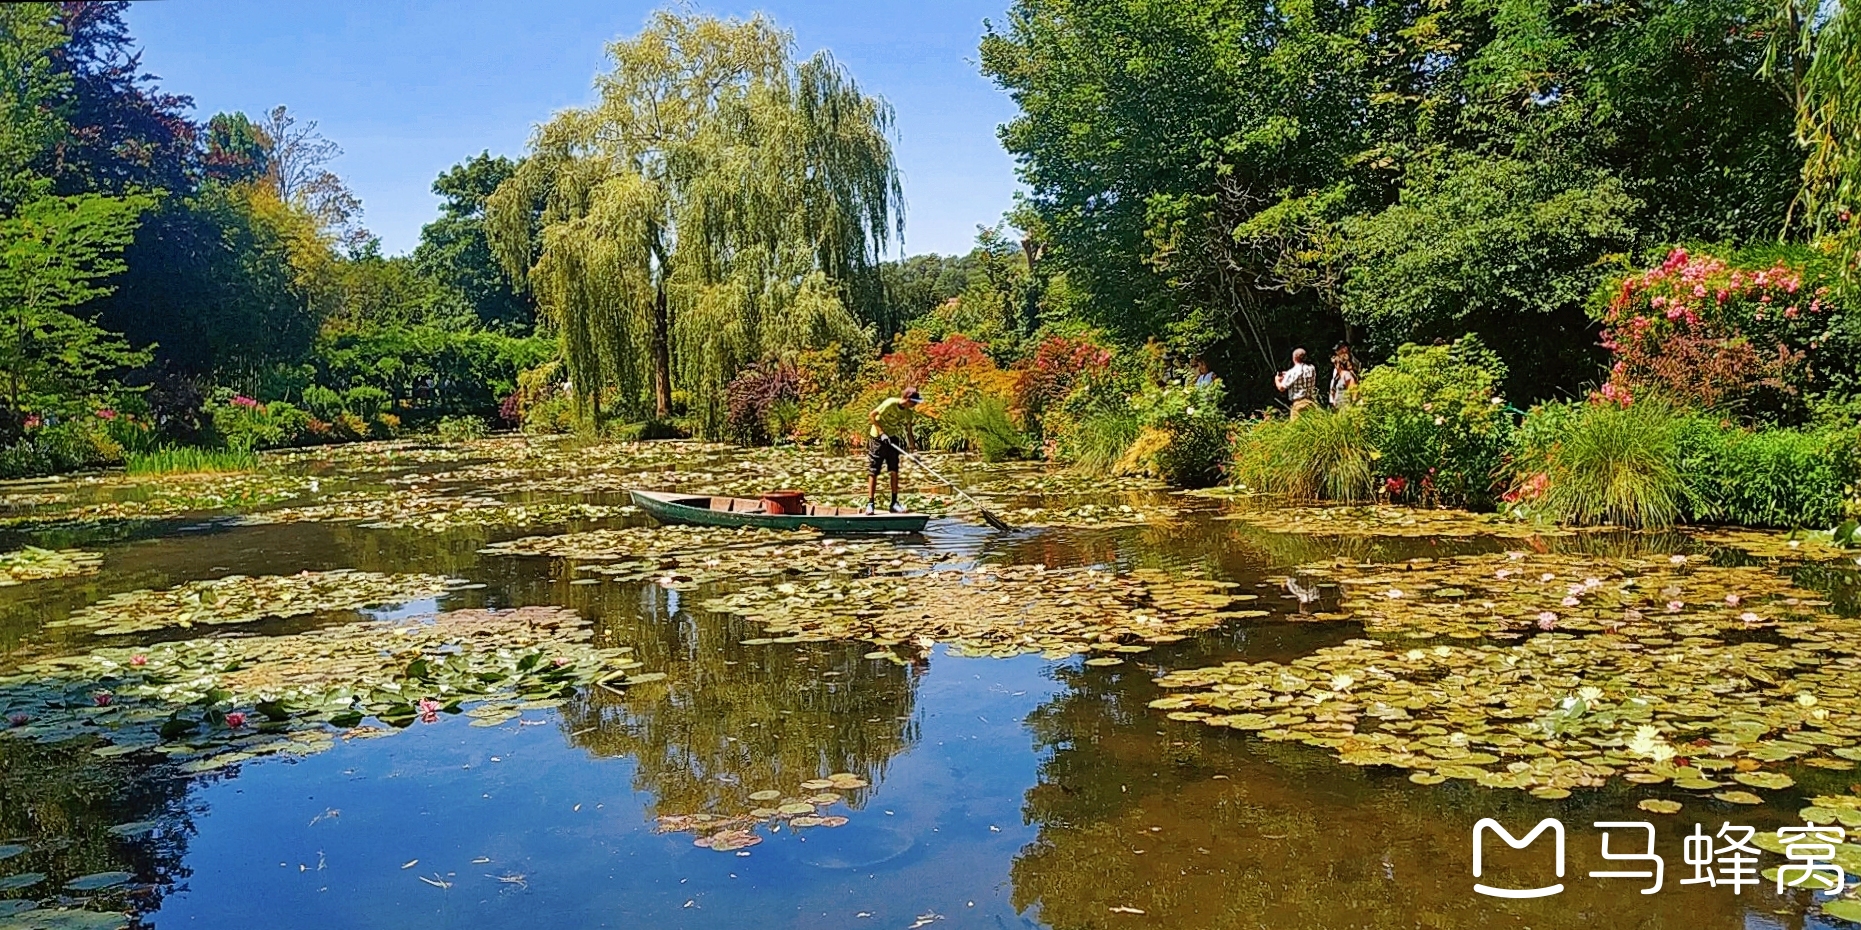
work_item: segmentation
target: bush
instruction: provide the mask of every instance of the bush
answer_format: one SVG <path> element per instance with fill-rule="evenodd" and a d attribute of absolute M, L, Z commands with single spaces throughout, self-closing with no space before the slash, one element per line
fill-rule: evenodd
<path fill-rule="evenodd" d="M 252 451 L 296 445 L 309 439 L 312 418 L 308 412 L 280 400 L 262 404 L 240 394 L 219 398 L 206 408 L 206 433 L 209 440 L 227 449 L 235 451 Z"/>
<path fill-rule="evenodd" d="M 767 445 L 773 438 L 789 436 L 789 432 L 778 429 L 772 420 L 779 405 L 799 400 L 800 377 L 794 366 L 772 361 L 743 368 L 727 386 L 725 423 L 729 438 L 741 445 Z"/>
<path fill-rule="evenodd" d="M 328 422 L 333 421 L 346 412 L 343 397 L 336 391 L 319 384 L 311 384 L 303 389 L 302 394 L 303 408 L 316 419 Z"/>
<path fill-rule="evenodd" d="M 863 447 L 867 434 L 868 422 L 864 414 L 854 409 L 845 407 L 837 407 L 811 414 L 804 414 L 799 429 L 801 434 L 818 442 L 831 453 L 845 454 Z"/>
<path fill-rule="evenodd" d="M 390 410 L 393 401 L 388 392 L 379 388 L 367 385 L 351 388 L 342 394 L 342 406 L 345 411 L 366 418 L 371 418 Z"/>
<path fill-rule="evenodd" d="M 966 404 L 949 410 L 935 425 L 929 444 L 934 448 L 978 453 L 987 463 L 1025 457 L 1029 444 L 1027 438 L 1018 430 L 1011 416 L 1006 402 L 999 397 L 978 396 Z"/>
<path fill-rule="evenodd" d="M 1560 522 L 1654 528 L 1669 526 L 1700 506 L 1700 498 L 1688 480 L 1682 461 L 1682 441 L 1689 427 L 1688 419 L 1669 404 L 1657 399 L 1648 399 L 1625 406 L 1607 402 L 1542 405 L 1528 414 L 1517 456 L 1518 473 L 1505 499 L 1522 510 L 1540 512 Z"/>
<path fill-rule="evenodd" d="M 1806 410 L 1803 401 L 1809 391 L 1852 385 L 1856 347 L 1832 294 L 1833 278 L 1825 258 L 1809 248 L 1789 248 L 1726 258 L 1676 247 L 1660 264 L 1619 281 L 1602 313 L 1603 344 L 1614 357 L 1603 397 L 1624 404 L 1645 393 L 1655 393 L 1684 405 L 1770 421 L 1801 420 Z"/>
<path fill-rule="evenodd" d="M 1255 423 L 1240 433 L 1234 448 L 1232 474 L 1236 483 L 1249 489 L 1301 499 L 1326 499 L 1344 502 L 1369 500 L 1375 492 L 1375 454 L 1369 442 L 1366 410 L 1349 405 L 1341 410 L 1311 409 L 1292 419 L 1270 417 Z"/>
<path fill-rule="evenodd" d="M 1221 411 L 1221 389 L 1218 385 L 1200 386 L 1174 384 L 1147 388 L 1130 402 L 1142 428 L 1119 464 L 1119 471 L 1152 473 L 1168 483 L 1181 487 L 1204 487 L 1218 482 L 1228 463 L 1230 451 L 1229 423 Z"/>
<path fill-rule="evenodd" d="M 1849 501 L 1857 476 L 1857 435 L 1854 430 L 1828 429 L 1809 431 L 1776 429 L 1760 430 L 1743 429 L 1696 417 L 1689 422 L 1682 441 L 1682 470 L 1692 481 L 1697 501 L 1690 515 L 1695 520 L 1759 527 L 1828 529 L 1849 516 Z"/>
<path fill-rule="evenodd" d="M 1392 497 L 1416 499 L 1423 503 L 1479 507 L 1491 503 L 1497 473 L 1513 422 L 1497 392 L 1507 373 L 1504 364 L 1471 334 L 1449 346 L 1403 345 L 1392 360 L 1365 373 L 1358 390 L 1358 402 L 1365 408 L 1368 440 L 1378 456 L 1377 471 Z"/>
<path fill-rule="evenodd" d="M 440 418 L 435 427 L 440 439 L 450 442 L 467 441 L 484 438 L 491 430 L 485 420 L 474 416 L 449 416 Z"/>
<path fill-rule="evenodd" d="M 102 425 L 102 420 L 81 418 L 28 429 L 21 440 L 0 450 L 0 478 L 27 478 L 118 464 L 124 460 L 124 450 L 109 435 Z"/>

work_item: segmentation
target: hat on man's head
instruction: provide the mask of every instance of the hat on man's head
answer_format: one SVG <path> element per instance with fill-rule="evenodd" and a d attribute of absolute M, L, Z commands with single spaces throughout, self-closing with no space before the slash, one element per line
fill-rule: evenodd
<path fill-rule="evenodd" d="M 901 395 L 901 399 L 912 402 L 922 402 L 922 396 L 916 387 L 907 387 Z"/>

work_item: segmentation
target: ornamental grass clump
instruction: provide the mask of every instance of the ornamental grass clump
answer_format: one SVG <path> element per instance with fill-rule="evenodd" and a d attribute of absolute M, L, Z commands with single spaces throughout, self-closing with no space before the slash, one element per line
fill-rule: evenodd
<path fill-rule="evenodd" d="M 1544 405 L 1529 414 L 1517 462 L 1521 468 L 1507 499 L 1559 522 L 1589 525 L 1608 524 L 1640 528 L 1672 526 L 1698 502 L 1682 466 L 1682 441 L 1688 421 L 1684 415 L 1662 400 L 1646 399 L 1624 405 L 1605 398 L 1580 405 Z M 1534 421 L 1554 421 L 1558 428 L 1536 430 Z"/>
<path fill-rule="evenodd" d="M 1346 502 L 1366 501 L 1373 496 L 1375 455 L 1369 443 L 1365 411 L 1357 406 L 1337 410 L 1311 409 L 1292 419 L 1266 418 L 1241 433 L 1234 448 L 1233 473 L 1238 484 L 1254 490 L 1308 500 L 1325 499 Z"/>

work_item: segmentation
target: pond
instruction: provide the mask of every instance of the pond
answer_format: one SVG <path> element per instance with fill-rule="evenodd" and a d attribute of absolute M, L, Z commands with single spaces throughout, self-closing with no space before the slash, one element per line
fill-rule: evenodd
<path fill-rule="evenodd" d="M 377 444 L 271 456 L 267 474 L 143 479 L 103 476 L 6 485 L 0 616 L 0 928 L 995 927 L 1847 927 L 1807 891 L 1694 883 L 1682 841 L 1695 828 L 1800 826 L 1806 806 L 1856 820 L 1853 563 L 1765 538 L 1562 534 L 1383 511 L 1315 513 L 940 457 L 1021 530 L 994 534 L 926 484 L 906 500 L 938 515 L 922 536 L 852 540 L 659 528 L 627 506 L 625 487 L 741 492 L 787 485 L 840 504 L 857 499 L 862 461 L 678 443 L 622 446 L 500 437 L 461 445 Z M 1513 901 L 1474 894 L 1472 830 L 1489 816 L 1517 835 L 1550 816 L 1569 834 L 1561 894 Z M 1600 822 L 1654 822 L 1665 881 L 1604 877 Z M 1550 854 L 1486 842 L 1484 883 L 1515 888 L 1549 884 Z M 1611 851 L 1646 849 L 1645 833 L 1617 825 Z"/>

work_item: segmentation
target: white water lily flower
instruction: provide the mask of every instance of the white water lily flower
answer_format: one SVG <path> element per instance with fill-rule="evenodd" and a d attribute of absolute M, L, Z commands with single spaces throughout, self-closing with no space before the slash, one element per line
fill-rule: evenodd
<path fill-rule="evenodd" d="M 1600 698 L 1604 693 L 1601 688 L 1593 686 L 1586 686 L 1579 689 L 1578 694 L 1585 702 L 1594 702 Z"/>
<path fill-rule="evenodd" d="M 1818 702 L 1813 693 L 1806 691 L 1797 694 L 1795 699 L 1798 704 L 1804 707 L 1812 707 Z"/>
<path fill-rule="evenodd" d="M 1330 681 L 1330 686 L 1332 690 L 1340 692 L 1348 691 L 1351 686 L 1355 683 L 1355 679 L 1351 676 L 1347 674 L 1337 674 L 1332 677 Z"/>

